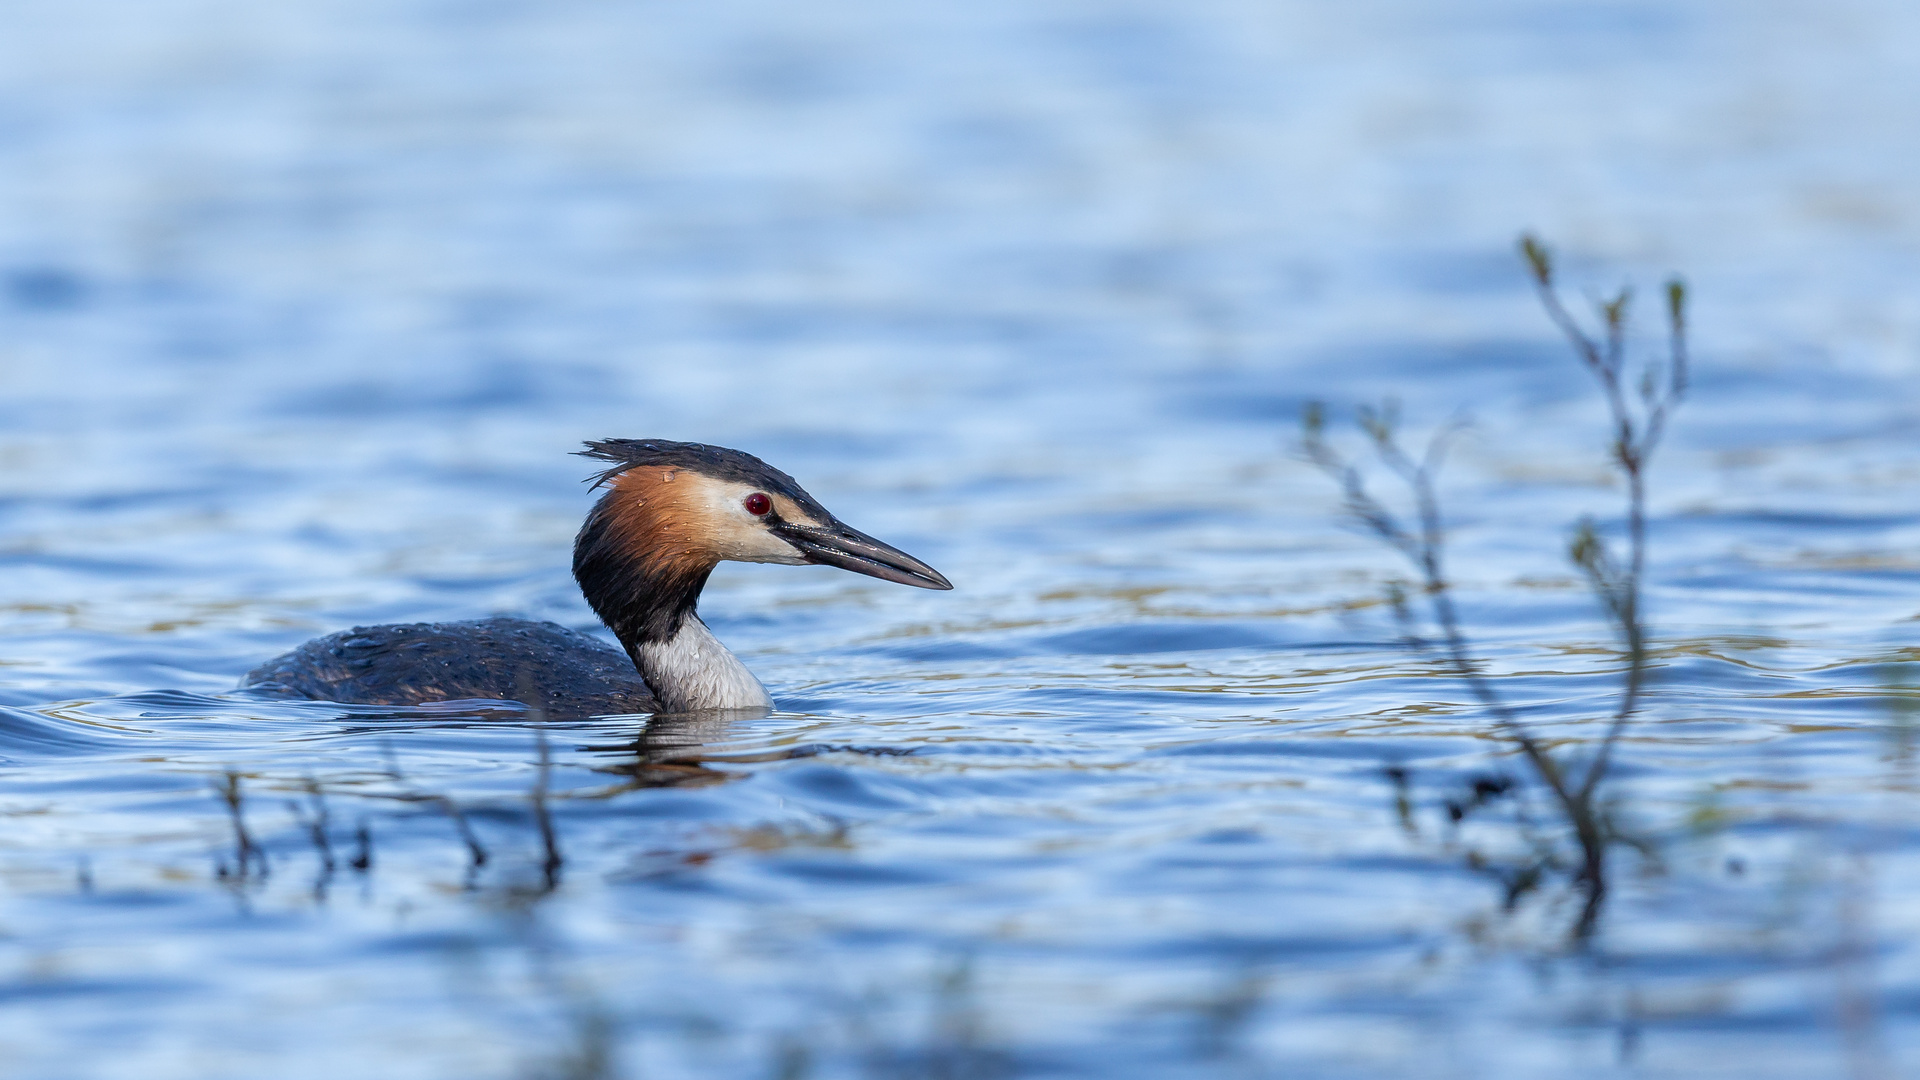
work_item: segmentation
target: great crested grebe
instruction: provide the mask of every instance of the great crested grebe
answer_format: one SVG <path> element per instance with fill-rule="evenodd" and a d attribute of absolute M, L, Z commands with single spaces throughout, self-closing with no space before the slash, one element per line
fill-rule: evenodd
<path fill-rule="evenodd" d="M 658 440 L 611 439 L 592 442 L 579 454 L 612 464 L 591 480 L 608 489 L 593 507 L 575 540 L 572 571 L 587 601 L 620 642 L 626 653 L 550 622 L 497 618 L 455 623 L 364 626 L 313 640 L 247 674 L 242 686 L 266 692 L 346 703 L 401 705 L 472 699 L 517 701 L 559 717 L 771 708 L 772 700 L 760 682 L 710 631 L 695 613 L 699 594 L 721 560 L 790 564 L 824 564 L 920 588 L 948 590 L 952 583 L 927 564 L 841 523 L 787 475 L 747 453 L 713 446 Z"/>

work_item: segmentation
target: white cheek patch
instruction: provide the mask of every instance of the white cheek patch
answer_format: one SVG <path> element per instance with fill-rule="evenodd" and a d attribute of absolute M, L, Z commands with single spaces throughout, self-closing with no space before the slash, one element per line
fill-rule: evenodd
<path fill-rule="evenodd" d="M 713 555 L 724 560 L 801 565 L 806 561 L 796 549 L 770 531 L 763 520 L 746 509 L 745 500 L 760 489 L 735 482 L 723 482 L 682 472 L 680 482 L 694 481 L 697 485 L 697 495 L 690 504 L 702 518 L 695 528 L 708 540 Z M 787 501 L 776 497 L 775 502 L 783 517 Z"/>

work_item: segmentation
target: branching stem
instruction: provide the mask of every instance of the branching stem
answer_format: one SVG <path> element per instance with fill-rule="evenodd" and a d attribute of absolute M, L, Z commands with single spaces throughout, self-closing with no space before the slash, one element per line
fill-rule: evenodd
<path fill-rule="evenodd" d="M 1537 738 L 1480 667 L 1461 624 L 1444 567 L 1444 527 L 1434 483 L 1450 441 L 1462 426 L 1456 422 L 1438 432 L 1417 460 L 1398 442 L 1398 408 L 1392 403 L 1359 410 L 1358 424 L 1371 440 L 1374 456 L 1407 487 L 1417 520 L 1411 527 L 1368 490 L 1362 472 L 1326 442 L 1324 408 L 1310 404 L 1303 419 L 1305 456 L 1340 484 L 1348 510 L 1367 530 L 1401 553 L 1417 572 L 1439 643 L 1426 639 L 1403 593 L 1393 590 L 1394 607 L 1410 645 L 1440 656 L 1528 761 L 1574 829 L 1583 856 L 1579 878 L 1587 898 L 1575 934 L 1583 939 L 1592 933 L 1606 890 L 1605 857 L 1612 835 L 1596 799 L 1617 742 L 1641 704 L 1650 660 L 1641 600 L 1647 549 L 1646 468 L 1687 388 L 1685 285 L 1676 277 L 1666 287 L 1669 347 L 1665 364 L 1648 363 L 1640 373 L 1637 408 L 1625 384 L 1632 292 L 1624 289 L 1612 299 L 1594 301 L 1601 332 L 1591 335 L 1564 305 L 1555 286 L 1552 259 L 1546 248 L 1528 235 L 1519 245 L 1546 313 L 1599 384 L 1609 409 L 1612 461 L 1626 482 L 1626 560 L 1621 564 L 1590 518 L 1578 524 L 1569 550 L 1612 624 L 1627 657 L 1627 673 L 1603 740 L 1582 769 L 1567 769 Z"/>

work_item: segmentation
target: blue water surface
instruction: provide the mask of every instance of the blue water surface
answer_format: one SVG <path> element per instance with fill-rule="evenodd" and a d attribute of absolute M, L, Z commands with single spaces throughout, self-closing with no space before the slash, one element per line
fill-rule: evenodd
<path fill-rule="evenodd" d="M 992 1077 L 1893 1077 L 1920 1066 L 1920 709 L 1920 128 L 1920 8 L 1897 0 L 1414 0 L 779 4 L 753 0 L 13 0 L 0 25 L 0 1069 L 25 1078 Z M 248 668 L 312 636 L 363 623 L 515 615 L 595 627 L 566 569 L 591 469 L 567 452 L 607 435 L 705 440 L 761 454 L 851 523 L 927 559 L 958 585 L 938 595 L 815 567 L 723 566 L 701 611 L 775 693 L 774 715 L 545 722 L 509 707 L 398 709 L 260 700 L 233 689 Z M 1523 229 L 1554 242 L 1572 301 L 1642 286 L 1636 347 L 1658 352 L 1657 283 L 1676 269 L 1692 282 L 1693 388 L 1652 473 L 1653 684 L 1602 795 L 1620 833 L 1605 909 L 1585 942 L 1566 829 L 1510 742 L 1441 665 L 1404 644 L 1381 596 L 1407 569 L 1342 518 L 1338 488 L 1295 453 L 1301 406 L 1326 400 L 1343 446 L 1364 459 L 1350 407 L 1395 398 L 1414 434 L 1470 417 L 1442 480 L 1459 604 L 1495 684 L 1563 755 L 1598 745 L 1623 671 L 1616 643 L 1564 552 L 1582 514 L 1616 532 L 1623 506 L 1599 395 L 1540 311 L 1512 246 Z"/>

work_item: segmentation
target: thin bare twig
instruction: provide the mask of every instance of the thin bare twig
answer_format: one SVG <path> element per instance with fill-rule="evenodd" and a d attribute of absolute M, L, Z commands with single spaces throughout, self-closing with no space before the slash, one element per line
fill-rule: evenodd
<path fill-rule="evenodd" d="M 241 774 L 233 769 L 224 772 L 222 782 L 216 788 L 227 808 L 234 835 L 236 866 L 231 875 L 234 880 L 247 881 L 253 874 L 253 866 L 258 865 L 258 876 L 263 879 L 271 870 L 265 853 L 252 837 L 245 823 L 243 811 L 244 799 Z M 217 869 L 217 876 L 224 878 L 230 877 L 227 868 L 223 865 Z"/>
<path fill-rule="evenodd" d="M 549 742 L 544 726 L 536 727 L 538 758 L 538 770 L 531 798 L 535 820 L 541 839 L 544 858 L 542 867 L 545 890 L 550 892 L 559 886 L 560 872 L 564 863 L 548 801 L 551 760 Z M 538 719 L 544 723 L 544 714 Z"/>
<path fill-rule="evenodd" d="M 1612 461 L 1627 481 L 1627 549 L 1624 561 L 1616 557 L 1591 518 L 1577 525 L 1569 550 L 1621 641 L 1627 660 L 1627 674 L 1604 738 L 1582 769 L 1568 769 L 1536 739 L 1475 659 L 1452 598 L 1444 566 L 1445 534 L 1435 484 L 1448 442 L 1459 429 L 1457 421 L 1432 438 L 1419 459 L 1406 452 L 1398 438 L 1399 411 L 1393 403 L 1358 410 L 1357 423 L 1370 440 L 1374 456 L 1406 486 L 1417 523 L 1409 525 L 1369 491 L 1361 471 L 1326 442 L 1324 407 L 1310 404 L 1303 418 L 1303 455 L 1339 483 L 1349 512 L 1370 532 L 1402 554 L 1417 571 L 1437 642 L 1424 636 L 1405 593 L 1394 585 L 1389 596 L 1410 644 L 1439 656 L 1472 693 L 1503 735 L 1515 743 L 1574 828 L 1583 855 L 1579 879 L 1588 897 L 1575 933 L 1583 938 L 1592 931 L 1606 891 L 1605 854 L 1613 835 L 1595 799 L 1617 743 L 1643 697 L 1649 662 L 1642 598 L 1647 549 L 1646 474 L 1648 464 L 1689 384 L 1684 285 L 1677 277 L 1666 285 L 1669 348 L 1665 364 L 1647 363 L 1642 370 L 1635 407 L 1623 381 L 1630 337 L 1632 292 L 1624 288 L 1613 299 L 1593 302 L 1600 331 L 1590 334 L 1559 298 L 1551 253 L 1531 235 L 1520 240 L 1520 250 L 1547 315 L 1600 386 L 1609 410 Z"/>

